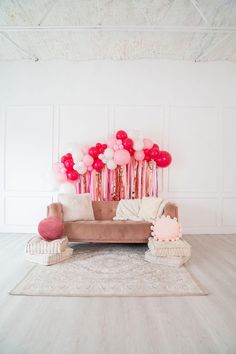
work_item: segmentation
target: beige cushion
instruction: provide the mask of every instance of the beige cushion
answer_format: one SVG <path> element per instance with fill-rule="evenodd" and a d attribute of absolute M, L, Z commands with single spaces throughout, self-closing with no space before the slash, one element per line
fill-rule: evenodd
<path fill-rule="evenodd" d="M 138 216 L 140 208 L 141 200 L 139 199 L 122 199 L 121 201 L 120 199 L 116 212 L 116 216 L 112 219 L 115 220 L 126 220 L 139 221 L 144 220 Z"/>
<path fill-rule="evenodd" d="M 186 242 L 186 241 L 182 239 L 175 241 L 167 241 L 169 242 L 155 240 L 153 237 L 150 237 L 148 241 L 148 246 L 151 253 L 153 255 L 166 257 L 167 256 L 191 256 L 191 245 Z"/>
<path fill-rule="evenodd" d="M 151 222 L 155 220 L 156 219 L 159 208 L 163 200 L 161 198 L 151 197 L 146 197 L 142 198 L 141 204 L 138 216 L 139 216 L 139 218 L 148 222 Z"/>
<path fill-rule="evenodd" d="M 83 194 L 74 195 L 72 194 L 59 194 L 58 198 L 60 203 L 62 204 L 63 209 L 64 221 L 90 220 L 94 220 L 94 215 L 92 205 L 91 197 L 89 193 L 85 193 Z"/>
<path fill-rule="evenodd" d="M 25 254 L 25 258 L 29 261 L 37 263 L 43 265 L 52 265 L 63 261 L 71 257 L 73 253 L 73 248 L 67 247 L 66 248 L 63 252 L 59 253 L 51 254 L 37 254 L 33 255 L 28 253 Z"/>
<path fill-rule="evenodd" d="M 59 253 L 63 252 L 66 248 L 68 243 L 68 238 L 65 236 L 59 239 L 53 240 L 54 241 L 49 241 L 43 240 L 40 236 L 36 235 L 26 243 L 26 253 L 31 254 L 50 254 Z"/>

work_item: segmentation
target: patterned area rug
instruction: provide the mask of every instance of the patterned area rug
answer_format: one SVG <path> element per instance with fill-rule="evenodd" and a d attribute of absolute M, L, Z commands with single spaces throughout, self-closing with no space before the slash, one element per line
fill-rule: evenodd
<path fill-rule="evenodd" d="M 48 267 L 39 265 L 34 266 L 21 282 L 9 293 L 15 295 L 50 296 L 116 296 L 133 297 L 140 296 L 144 297 L 153 296 L 173 296 L 204 295 L 206 294 L 195 281 L 185 267 L 176 268 L 172 268 L 149 263 L 145 261 L 144 256 L 147 247 L 142 245 L 115 245 L 93 244 L 89 245 L 81 244 L 74 246 L 74 253 L 73 257 L 63 262 Z"/>

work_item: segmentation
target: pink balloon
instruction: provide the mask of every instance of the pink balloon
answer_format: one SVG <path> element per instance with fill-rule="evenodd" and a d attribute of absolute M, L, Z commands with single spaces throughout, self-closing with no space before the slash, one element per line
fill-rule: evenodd
<path fill-rule="evenodd" d="M 88 145 L 84 145 L 81 149 L 84 154 L 88 154 L 89 146 Z"/>
<path fill-rule="evenodd" d="M 57 163 L 57 162 L 53 164 L 53 172 L 56 173 L 60 171 L 60 162 Z M 64 163 L 63 166 L 64 168 Z"/>
<path fill-rule="evenodd" d="M 127 150 L 123 149 L 124 150 L 119 150 L 115 151 L 114 158 L 114 162 L 119 165 L 125 165 L 129 163 L 130 159 L 130 154 Z"/>
<path fill-rule="evenodd" d="M 136 151 L 134 155 L 135 159 L 138 161 L 143 161 L 145 156 L 144 152 L 142 151 L 144 150 L 139 150 L 141 151 Z"/>
<path fill-rule="evenodd" d="M 87 154 L 87 156 L 86 154 L 83 158 L 83 161 L 86 167 L 87 166 L 88 167 L 92 165 L 94 161 L 93 157 Z"/>
<path fill-rule="evenodd" d="M 113 135 L 109 137 L 107 143 L 108 147 L 112 147 L 111 148 L 113 147 L 117 140 L 115 135 Z"/>
<path fill-rule="evenodd" d="M 67 181 L 67 177 L 65 173 L 56 173 L 55 176 L 56 180 L 61 183 L 63 183 Z"/>
<path fill-rule="evenodd" d="M 153 141 L 151 139 L 145 138 L 144 140 L 143 138 L 144 148 L 145 149 L 151 149 L 153 146 Z"/>

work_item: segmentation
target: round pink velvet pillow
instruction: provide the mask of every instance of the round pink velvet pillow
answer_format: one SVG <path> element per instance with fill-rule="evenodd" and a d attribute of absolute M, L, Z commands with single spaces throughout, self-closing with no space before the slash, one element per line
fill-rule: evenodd
<path fill-rule="evenodd" d="M 38 226 L 38 231 L 40 235 L 44 240 L 51 241 L 59 238 L 63 235 L 64 229 L 64 225 L 62 221 L 55 217 L 47 217 L 40 222 Z"/>

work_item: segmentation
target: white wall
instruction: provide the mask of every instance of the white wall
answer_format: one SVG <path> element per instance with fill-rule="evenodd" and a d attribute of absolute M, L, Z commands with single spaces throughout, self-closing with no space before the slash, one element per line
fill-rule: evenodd
<path fill-rule="evenodd" d="M 86 62 L 0 63 L 0 102 L 1 106 L 0 155 L 1 178 L 0 183 L 0 231 L 13 232 L 31 232 L 36 230 L 37 222 L 45 215 L 45 208 L 52 198 L 50 175 L 52 162 L 56 160 L 68 142 L 92 143 L 100 139 L 105 139 L 115 129 L 121 128 L 126 129 L 133 128 L 140 129 L 159 143 L 162 148 L 169 149 L 173 156 L 173 164 L 161 177 L 160 194 L 178 203 L 180 210 L 180 217 L 185 233 L 236 233 L 236 138 L 236 63 L 203 63 L 163 62 L 145 60 L 125 62 Z"/>

